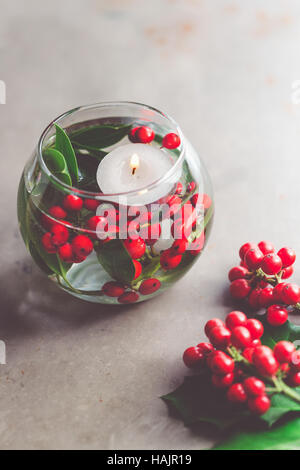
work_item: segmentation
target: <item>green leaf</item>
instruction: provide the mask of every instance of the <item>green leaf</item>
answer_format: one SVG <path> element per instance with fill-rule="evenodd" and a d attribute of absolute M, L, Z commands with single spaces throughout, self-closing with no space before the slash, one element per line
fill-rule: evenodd
<path fill-rule="evenodd" d="M 299 450 L 300 446 L 300 417 L 289 422 L 276 427 L 270 430 L 243 432 L 239 430 L 237 434 L 216 445 L 212 450 Z"/>
<path fill-rule="evenodd" d="M 65 159 L 69 172 L 72 176 L 75 182 L 79 181 L 78 180 L 78 166 L 74 150 L 71 143 L 70 139 L 66 133 L 61 127 L 56 124 L 56 136 L 55 147 L 58 151 L 62 153 Z"/>
<path fill-rule="evenodd" d="M 115 239 L 105 243 L 104 247 L 97 248 L 97 256 L 100 263 L 105 270 L 111 277 L 115 279 L 126 283 L 130 283 L 134 279 L 135 273 L 135 269 L 133 261 L 131 257 L 125 248 L 122 241 L 118 239 Z"/>
<path fill-rule="evenodd" d="M 54 273 L 53 272 L 45 262 L 43 258 L 40 255 L 38 251 L 32 241 L 29 241 L 29 245 L 28 248 L 31 255 L 38 267 L 48 275 L 52 275 Z"/>
<path fill-rule="evenodd" d="M 27 203 L 29 195 L 26 189 L 24 178 L 24 174 L 23 174 L 20 181 L 18 190 L 17 203 L 18 218 L 20 231 L 25 244 L 28 248 L 28 237 L 26 229 L 26 213 Z"/>
<path fill-rule="evenodd" d="M 172 409 L 176 410 L 180 417 L 188 427 L 197 423 L 204 422 L 213 424 L 220 430 L 225 430 L 235 426 L 252 423 L 258 428 L 264 427 L 265 428 L 270 427 L 284 416 L 297 413 L 300 413 L 300 404 L 288 397 L 281 394 L 276 394 L 271 397 L 271 407 L 267 413 L 261 417 L 255 417 L 245 408 L 240 409 L 233 405 L 227 400 L 224 391 L 216 389 L 211 382 L 211 376 L 208 372 L 198 375 L 185 377 L 183 384 L 173 392 L 160 398 L 167 402 Z"/>
<path fill-rule="evenodd" d="M 97 150 L 108 147 L 115 144 L 125 137 L 129 132 L 131 128 L 131 125 L 127 126 L 118 127 L 98 125 L 83 129 L 73 133 L 70 137 L 72 142 L 77 147 Z"/>
<path fill-rule="evenodd" d="M 66 162 L 64 155 L 58 150 L 51 148 L 49 148 L 44 151 L 44 158 L 47 166 L 50 171 L 61 181 L 71 186 L 72 182 Z"/>
<path fill-rule="evenodd" d="M 295 325 L 288 320 L 285 324 L 279 327 L 273 327 L 268 323 L 266 319 L 266 315 L 256 317 L 263 323 L 264 327 L 264 334 L 262 338 L 262 343 L 272 348 L 273 349 L 276 343 L 283 340 L 294 342 L 295 341 L 300 340 L 300 326 Z"/>
<path fill-rule="evenodd" d="M 268 412 L 261 416 L 261 420 L 266 422 L 268 425 L 270 427 L 285 415 L 291 412 L 300 412 L 300 403 L 298 403 L 291 398 L 281 393 L 277 393 L 271 397 L 271 406 Z M 296 388 L 292 390 L 299 392 L 300 388 Z"/>
<path fill-rule="evenodd" d="M 177 412 L 180 418 L 184 421 L 185 425 L 190 426 L 200 422 L 209 423 L 215 425 L 218 429 L 223 430 L 231 427 L 244 419 L 250 414 L 246 411 L 237 410 L 224 398 L 224 393 L 212 386 L 211 381 L 211 377 L 206 373 L 199 375 L 185 377 L 182 385 L 178 388 L 169 394 L 161 397 L 171 408 Z"/>

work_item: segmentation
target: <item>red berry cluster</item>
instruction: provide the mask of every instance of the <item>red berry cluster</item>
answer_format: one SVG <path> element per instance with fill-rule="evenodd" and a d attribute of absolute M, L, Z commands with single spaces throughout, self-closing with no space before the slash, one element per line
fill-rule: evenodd
<path fill-rule="evenodd" d="M 230 292 L 233 298 L 246 300 L 249 306 L 254 309 L 267 308 L 267 321 L 273 326 L 279 326 L 285 323 L 288 318 L 288 306 L 296 306 L 300 300 L 300 287 L 293 283 L 281 282 L 293 275 L 293 267 L 296 257 L 294 250 L 286 247 L 281 248 L 276 254 L 273 244 L 264 240 L 256 245 L 249 243 L 243 244 L 239 251 L 241 261 L 239 266 L 233 267 L 229 272 L 228 276 L 231 283 L 230 288 Z"/>
<path fill-rule="evenodd" d="M 93 250 L 93 244 L 89 237 L 81 234 L 73 236 L 70 230 L 72 227 L 70 223 L 65 220 L 69 212 L 79 212 L 83 206 L 83 202 L 80 197 L 73 195 L 67 195 L 63 201 L 63 207 L 59 206 L 54 206 L 49 209 L 49 216 L 42 213 L 41 222 L 42 224 L 47 231 L 42 237 L 42 243 L 45 250 L 49 253 L 57 253 L 61 260 L 67 263 L 82 263 Z M 70 239 L 72 235 L 72 240 Z"/>
<path fill-rule="evenodd" d="M 173 270 L 179 266 L 187 249 L 191 256 L 197 256 L 203 249 L 205 238 L 204 230 L 199 236 L 196 235 L 197 221 L 197 206 L 198 201 L 202 203 L 206 211 L 213 203 L 207 194 L 201 195 L 196 192 L 196 183 L 191 181 L 185 190 L 181 182 L 177 183 L 174 194 L 167 197 L 161 202 L 166 204 L 166 213 L 163 217 L 171 218 L 172 227 L 171 231 L 175 239 L 171 247 L 157 254 L 152 249 L 153 245 L 157 242 L 161 234 L 161 222 L 156 221 L 158 216 L 149 210 L 145 213 L 139 213 L 137 208 L 131 206 L 124 208 L 127 212 L 127 222 L 125 227 L 120 226 L 120 215 L 119 206 L 105 211 L 103 217 L 94 214 L 102 201 L 90 199 L 85 199 L 73 194 L 65 196 L 61 204 L 50 207 L 48 214 L 41 214 L 41 223 L 46 231 L 41 240 L 44 250 L 51 254 L 57 254 L 62 261 L 68 263 L 82 263 L 94 249 L 102 246 L 114 238 L 121 238 L 125 248 L 132 259 L 135 272 L 132 281 L 137 281 L 136 285 L 128 286 L 115 281 L 108 282 L 103 288 L 103 294 L 112 297 L 116 297 L 120 303 L 131 303 L 139 300 L 139 295 L 149 295 L 160 289 L 162 283 L 152 275 L 150 279 L 142 279 L 144 267 L 149 263 L 149 257 L 157 256 L 161 268 L 166 271 Z M 86 209 L 95 215 L 88 215 L 82 209 Z M 192 243 L 189 238 L 193 231 L 195 232 Z M 176 217 L 178 210 L 182 212 L 181 217 Z M 183 201 L 183 197 L 188 198 L 188 200 Z M 137 222 L 135 217 L 140 217 Z"/>
<path fill-rule="evenodd" d="M 278 387 L 277 393 L 282 390 L 277 381 L 282 381 L 292 387 L 300 385 L 300 354 L 292 343 L 287 341 L 281 341 L 276 344 L 273 350 L 266 346 L 262 345 L 260 340 L 264 331 L 262 323 L 256 319 L 248 319 L 244 313 L 239 311 L 232 311 L 227 316 L 225 322 L 217 318 L 209 320 L 205 326 L 205 332 L 210 342 L 201 343 L 194 347 L 188 348 L 183 355 L 183 360 L 186 366 L 193 369 L 205 368 L 210 370 L 212 383 L 215 387 L 227 389 L 227 398 L 230 402 L 239 403 L 247 403 L 249 410 L 255 414 L 261 415 L 268 411 L 271 404 L 266 385 L 270 383 Z"/>
<path fill-rule="evenodd" d="M 150 143 L 154 140 L 155 136 L 153 129 L 147 126 L 136 126 L 130 130 L 128 137 L 131 142 L 136 143 L 146 143 L 144 144 Z M 169 133 L 163 137 L 162 146 L 168 149 L 174 149 L 178 147 L 181 143 L 180 138 L 176 133 Z"/>

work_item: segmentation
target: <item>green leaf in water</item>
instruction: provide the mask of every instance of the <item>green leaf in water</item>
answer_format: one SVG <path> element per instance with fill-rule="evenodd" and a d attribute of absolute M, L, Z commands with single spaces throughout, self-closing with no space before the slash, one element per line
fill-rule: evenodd
<path fill-rule="evenodd" d="M 64 130 L 56 124 L 56 135 L 55 148 L 64 156 L 69 172 L 73 177 L 75 182 L 79 181 L 78 180 L 78 166 L 75 153 L 70 140 L 68 136 Z"/>
<path fill-rule="evenodd" d="M 61 181 L 71 186 L 72 185 L 72 181 L 64 155 L 58 150 L 51 148 L 49 148 L 44 151 L 44 156 L 45 162 L 49 170 Z"/>
<path fill-rule="evenodd" d="M 76 147 L 83 148 L 92 149 L 96 150 L 108 147 L 115 144 L 125 137 L 131 129 L 131 125 L 119 127 L 98 125 L 83 129 L 73 133 L 70 137 L 72 142 Z"/>
<path fill-rule="evenodd" d="M 125 283 L 130 283 L 134 279 L 135 273 L 135 269 L 133 261 L 131 257 L 128 253 L 123 244 L 121 240 L 117 239 L 107 241 L 103 247 L 98 248 L 97 252 L 97 256 L 100 263 L 106 272 L 114 279 L 121 281 Z"/>

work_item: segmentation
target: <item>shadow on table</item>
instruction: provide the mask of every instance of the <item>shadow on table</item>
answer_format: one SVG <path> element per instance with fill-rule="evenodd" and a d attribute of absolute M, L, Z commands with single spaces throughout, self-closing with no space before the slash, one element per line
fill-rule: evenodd
<path fill-rule="evenodd" d="M 124 315 L 127 311 L 138 308 L 136 306 L 117 306 L 91 303 L 78 299 L 63 291 L 50 280 L 33 263 L 29 257 L 18 261 L 7 270 L 0 272 L 0 300 L 1 304 L 0 319 L 0 329 L 1 339 L 6 340 L 11 338 L 29 336 L 53 330 L 70 329 L 101 322 L 109 317 L 113 317 L 120 314 Z"/>

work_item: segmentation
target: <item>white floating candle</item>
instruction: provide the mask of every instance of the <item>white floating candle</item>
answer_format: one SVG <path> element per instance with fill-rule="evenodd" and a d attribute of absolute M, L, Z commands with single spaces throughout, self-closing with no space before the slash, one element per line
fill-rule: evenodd
<path fill-rule="evenodd" d="M 105 194 L 112 194 L 128 192 L 139 192 L 134 197 L 129 195 L 128 204 L 143 205 L 156 201 L 167 194 L 176 180 L 172 174 L 171 181 L 160 184 L 150 190 L 143 189 L 163 177 L 172 167 L 174 163 L 168 152 L 147 144 L 140 144 L 126 144 L 115 149 L 106 155 L 99 164 L 96 177 L 100 190 Z M 108 197 L 104 199 L 114 202 L 119 202 L 117 197 Z"/>

